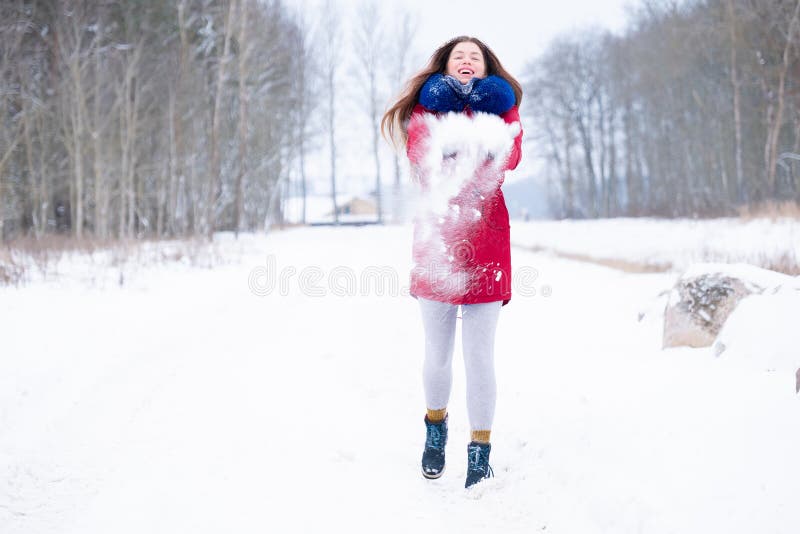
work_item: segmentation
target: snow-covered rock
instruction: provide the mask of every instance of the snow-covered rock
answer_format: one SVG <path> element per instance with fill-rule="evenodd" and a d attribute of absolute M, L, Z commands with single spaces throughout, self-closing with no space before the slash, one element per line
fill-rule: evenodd
<path fill-rule="evenodd" d="M 749 295 L 775 291 L 782 287 L 800 287 L 800 282 L 795 278 L 772 271 L 745 264 L 717 264 L 702 263 L 693 265 L 682 274 L 671 291 L 664 315 L 663 348 L 682 346 L 705 347 L 712 345 L 731 314 L 741 300 Z"/>
<path fill-rule="evenodd" d="M 800 289 L 795 279 L 788 277 L 792 281 L 766 290 L 743 299 L 728 318 L 713 345 L 714 353 L 728 360 L 739 360 L 745 366 L 761 371 L 776 372 L 785 379 L 787 388 L 794 384 L 796 393 L 800 387 L 800 331 L 797 327 L 797 318 L 800 314 Z"/>

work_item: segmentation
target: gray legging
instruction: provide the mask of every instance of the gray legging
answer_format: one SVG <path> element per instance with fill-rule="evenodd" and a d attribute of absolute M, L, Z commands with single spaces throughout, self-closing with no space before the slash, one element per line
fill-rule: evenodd
<path fill-rule="evenodd" d="M 462 343 L 466 374 L 467 396 L 467 407 L 471 430 L 491 430 L 496 402 L 496 385 L 494 367 L 494 340 L 497 322 L 502 302 L 498 301 L 489 303 L 462 305 Z M 458 306 L 419 298 L 425 335 L 425 355 L 423 378 L 427 408 L 436 410 L 447 408 L 452 382 L 452 362 Z"/>

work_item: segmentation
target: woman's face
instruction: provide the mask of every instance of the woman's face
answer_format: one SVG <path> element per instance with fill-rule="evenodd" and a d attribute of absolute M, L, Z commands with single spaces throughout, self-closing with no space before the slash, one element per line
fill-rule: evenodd
<path fill-rule="evenodd" d="M 475 43 L 469 41 L 465 41 L 457 44 L 452 50 L 448 60 L 446 74 L 454 77 L 464 84 L 473 78 L 486 78 L 486 68 L 483 55 L 479 46 Z"/>

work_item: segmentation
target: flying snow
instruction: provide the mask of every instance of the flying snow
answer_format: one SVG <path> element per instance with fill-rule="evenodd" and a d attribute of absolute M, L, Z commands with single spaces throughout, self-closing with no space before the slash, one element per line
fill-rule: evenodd
<path fill-rule="evenodd" d="M 449 113 L 439 117 L 432 115 L 424 117 L 428 133 L 426 141 L 427 151 L 419 163 L 418 173 L 424 185 L 416 203 L 417 250 L 423 254 L 417 256 L 415 268 L 425 270 L 428 278 L 440 287 L 445 286 L 459 293 L 468 289 L 474 274 L 463 270 L 467 262 L 452 262 L 454 257 L 464 260 L 472 259 L 469 239 L 454 241 L 442 235 L 452 229 L 459 229 L 459 235 L 470 236 L 471 230 L 482 218 L 482 205 L 486 198 L 490 198 L 503 182 L 505 166 L 515 138 L 520 132 L 520 123 L 507 124 L 500 116 L 484 113 L 476 113 L 471 117 L 458 113 Z"/>

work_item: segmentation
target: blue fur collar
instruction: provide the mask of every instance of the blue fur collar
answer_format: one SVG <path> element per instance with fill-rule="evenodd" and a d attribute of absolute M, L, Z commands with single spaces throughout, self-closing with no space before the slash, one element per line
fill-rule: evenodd
<path fill-rule="evenodd" d="M 462 85 L 453 77 L 441 74 L 432 74 L 420 90 L 419 103 L 429 110 L 440 112 L 459 112 L 468 107 L 473 111 L 490 113 L 498 115 L 506 112 L 516 104 L 516 98 L 510 83 L 495 74 L 482 79 L 473 78 L 468 84 Z"/>

